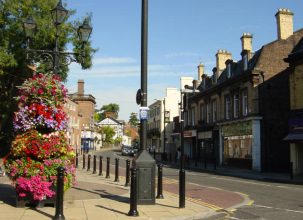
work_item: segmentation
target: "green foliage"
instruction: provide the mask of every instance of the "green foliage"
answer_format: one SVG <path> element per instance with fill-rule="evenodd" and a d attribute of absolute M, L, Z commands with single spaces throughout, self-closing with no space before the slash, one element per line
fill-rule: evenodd
<path fill-rule="evenodd" d="M 133 126 L 137 126 L 139 122 L 139 119 L 137 118 L 137 114 L 133 112 L 130 114 L 129 121 L 129 123 Z"/>
<path fill-rule="evenodd" d="M 105 136 L 105 138 L 104 142 L 108 143 L 112 143 L 110 144 L 114 143 L 113 136 L 114 138 L 115 133 L 114 129 L 112 127 L 108 126 L 105 126 L 101 128 L 102 132 Z"/>
<path fill-rule="evenodd" d="M 51 18 L 50 10 L 57 5 L 58 0 L 1 0 L 0 3 L 0 147 L 10 145 L 13 133 L 12 129 L 12 121 L 13 113 L 17 107 L 13 97 L 17 96 L 16 87 L 22 84 L 23 81 L 32 75 L 32 71 L 28 68 L 29 60 L 26 60 L 26 55 L 25 51 L 26 43 L 26 39 L 23 27 L 23 22 L 31 15 L 38 26 L 33 37 L 30 41 L 30 49 L 53 50 L 55 43 L 56 31 Z M 69 21 L 67 17 L 66 22 L 60 25 L 58 35 L 59 36 L 58 45 L 60 51 L 66 51 L 68 43 L 75 46 L 74 52 L 80 53 L 81 46 L 77 34 L 77 27 L 83 21 Z M 85 69 L 90 68 L 92 64 L 91 59 L 92 55 L 96 50 L 92 48 L 90 42 L 83 46 L 85 58 L 81 60 L 81 66 Z M 50 71 L 51 66 L 46 63 L 41 63 L 36 70 L 46 73 Z M 68 67 L 61 67 L 59 73 L 63 79 L 67 79 Z M 71 10 L 64 5 L 69 11 L 68 18 L 76 12 Z M 32 64 L 37 64 L 38 60 L 30 59 Z M 80 60 L 78 55 L 77 59 Z"/>
<path fill-rule="evenodd" d="M 114 143 L 115 145 L 123 143 L 122 142 L 122 137 L 117 137 L 116 139 L 115 137 Z"/>
<path fill-rule="evenodd" d="M 113 103 L 111 103 L 107 105 L 103 105 L 100 110 L 101 111 L 100 118 L 101 116 L 101 120 L 105 119 L 105 113 L 111 112 L 115 114 L 112 116 L 116 119 L 118 118 L 119 106 L 120 105 Z"/>

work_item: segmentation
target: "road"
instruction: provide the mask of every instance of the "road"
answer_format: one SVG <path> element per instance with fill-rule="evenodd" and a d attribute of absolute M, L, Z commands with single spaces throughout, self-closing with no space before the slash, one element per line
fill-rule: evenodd
<path fill-rule="evenodd" d="M 232 192 L 236 192 L 245 196 L 250 200 L 246 204 L 231 211 L 226 214 L 224 219 L 231 219 L 235 220 L 242 219 L 248 219 L 252 220 L 257 219 L 280 220 L 303 220 L 303 186 L 301 185 L 286 184 L 245 179 L 214 174 L 198 172 L 187 170 L 186 173 L 186 181 L 188 186 L 189 184 L 204 187 L 204 189 L 217 189 Z M 178 176 L 179 170 L 174 168 L 164 167 L 163 172 L 164 181 L 169 182 L 170 180 L 177 184 L 178 181 Z M 104 157 L 110 156 L 111 158 L 120 157 L 120 166 L 125 166 L 125 159 L 133 159 L 130 157 L 122 157 L 119 151 L 110 151 L 108 152 L 101 152 Z M 194 199 L 196 199 L 200 196 L 196 194 Z M 210 202 L 213 199 L 208 198 Z M 201 198 L 204 196 L 201 193 Z M 114 161 L 112 158 L 112 164 Z M 222 217 L 217 219 L 223 219 Z"/>

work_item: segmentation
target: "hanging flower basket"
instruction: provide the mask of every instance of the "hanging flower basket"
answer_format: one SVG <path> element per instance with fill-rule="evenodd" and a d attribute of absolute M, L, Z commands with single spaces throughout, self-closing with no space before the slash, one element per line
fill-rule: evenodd
<path fill-rule="evenodd" d="M 60 166 L 65 167 L 66 171 L 64 182 L 64 189 L 66 190 L 74 184 L 75 180 L 75 168 L 73 163 L 75 155 L 72 146 L 69 145 L 66 135 L 67 121 L 67 116 L 63 109 L 67 92 L 58 77 L 52 75 L 40 73 L 25 81 L 19 88 L 19 95 L 16 99 L 18 102 L 19 110 L 15 112 L 14 127 L 16 134 L 9 156 L 5 159 L 5 167 L 8 175 L 15 185 L 17 206 L 24 205 L 28 203 L 41 204 L 41 201 L 54 200 L 56 183 L 57 169 Z"/>

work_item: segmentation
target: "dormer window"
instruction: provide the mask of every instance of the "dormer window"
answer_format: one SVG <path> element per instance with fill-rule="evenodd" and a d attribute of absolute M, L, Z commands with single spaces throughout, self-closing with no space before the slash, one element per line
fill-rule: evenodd
<path fill-rule="evenodd" d="M 230 61 L 227 65 L 227 78 L 230 78 L 231 76 L 231 65 Z"/>
<path fill-rule="evenodd" d="M 243 69 L 245 72 L 248 68 L 248 54 L 247 53 L 243 55 Z"/>

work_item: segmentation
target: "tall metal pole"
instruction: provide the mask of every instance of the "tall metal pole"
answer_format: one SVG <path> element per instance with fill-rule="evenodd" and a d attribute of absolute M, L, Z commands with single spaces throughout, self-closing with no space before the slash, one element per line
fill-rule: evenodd
<path fill-rule="evenodd" d="M 184 106 L 184 102 L 183 97 L 181 92 L 181 116 L 180 125 L 181 129 L 180 133 L 181 137 L 181 150 L 180 161 L 179 180 L 179 208 L 185 208 L 185 178 L 184 159 L 184 110 L 185 110 Z M 184 96 L 186 95 L 185 93 Z"/>
<path fill-rule="evenodd" d="M 141 40 L 141 92 L 142 96 L 141 101 L 141 107 L 147 107 L 147 55 L 148 25 L 148 0 L 142 0 L 142 9 Z M 144 120 L 140 119 L 140 149 L 142 150 L 146 150 L 147 142 L 147 120 Z"/>
<path fill-rule="evenodd" d="M 59 75 L 59 56 L 58 41 L 58 26 L 57 24 L 55 25 L 56 31 L 55 40 L 55 44 L 53 60 L 53 74 L 57 75 L 58 73 Z"/>
<path fill-rule="evenodd" d="M 165 155 L 166 149 L 166 133 L 165 120 L 166 108 L 165 104 L 166 106 L 165 101 L 165 97 L 163 101 L 164 109 L 164 115 L 163 119 L 164 123 L 164 128 L 163 132 L 164 138 L 164 142 L 163 149 Z"/>

